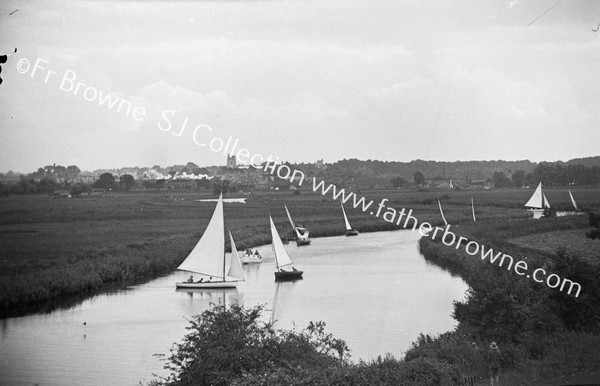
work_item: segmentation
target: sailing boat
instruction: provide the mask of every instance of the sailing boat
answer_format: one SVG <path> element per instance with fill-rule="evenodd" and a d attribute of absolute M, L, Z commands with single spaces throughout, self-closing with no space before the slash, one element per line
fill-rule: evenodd
<path fill-rule="evenodd" d="M 292 219 L 288 209 L 286 205 L 284 203 L 284 205 L 288 218 L 295 233 L 297 246 L 309 245 L 312 242 L 309 238 L 309 231 L 305 228 L 300 225 L 295 225 Z"/>
<path fill-rule="evenodd" d="M 569 191 L 569 195 L 572 203 L 576 212 L 580 212 L 580 209 L 578 208 L 573 196 L 570 190 Z"/>
<path fill-rule="evenodd" d="M 533 212 L 533 218 L 538 219 L 542 217 L 546 209 L 550 208 L 549 202 L 543 192 L 542 181 L 538 185 L 538 186 L 529 200 L 524 206 Z"/>
<path fill-rule="evenodd" d="M 177 269 L 191 272 L 202 276 L 199 281 L 193 281 L 193 275 L 185 282 L 176 282 L 176 288 L 235 288 L 238 281 L 244 281 L 244 278 L 238 253 L 231 232 L 229 232 L 231 243 L 231 260 L 229 269 L 226 275 L 226 265 L 223 204 L 222 193 L 219 197 L 215 210 L 209 223 L 204 233 L 196 245 L 185 260 L 181 263 Z"/>
<path fill-rule="evenodd" d="M 349 222 L 342 202 L 340 201 L 341 206 L 345 222 L 346 230 L 346 236 L 356 236 L 360 233 L 356 229 L 352 228 Z"/>
<path fill-rule="evenodd" d="M 476 222 L 476 217 L 475 213 L 474 204 L 473 195 L 471 198 L 472 210 L 472 214 L 474 222 Z"/>
<path fill-rule="evenodd" d="M 270 227 L 272 239 L 272 246 L 277 269 L 274 274 L 276 280 L 292 280 L 301 278 L 304 271 L 300 271 L 293 267 L 293 263 L 284 247 L 280 237 L 272 219 L 269 215 L 270 223 Z"/>

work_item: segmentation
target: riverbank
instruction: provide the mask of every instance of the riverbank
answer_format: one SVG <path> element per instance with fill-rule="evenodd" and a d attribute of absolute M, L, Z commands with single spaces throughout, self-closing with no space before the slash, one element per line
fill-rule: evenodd
<path fill-rule="evenodd" d="M 506 269 L 482 260 L 479 256 L 470 256 L 461 249 L 457 250 L 425 238 L 420 239 L 420 250 L 426 259 L 444 267 L 461 276 L 471 286 L 465 301 L 456 303 L 453 316 L 459 323 L 456 330 L 436 338 L 428 337 L 419 340 L 407 354 L 407 359 L 424 356 L 447 360 L 452 364 L 461 365 L 461 372 L 480 378 L 485 376 L 485 362 L 482 357 L 465 355 L 470 351 L 485 350 L 491 341 L 497 341 L 501 347 L 503 374 L 502 380 L 505 384 L 524 385 L 544 384 L 568 376 L 600 372 L 600 364 L 597 360 L 600 354 L 600 271 L 597 264 L 589 264 L 585 256 L 576 256 L 568 245 L 551 252 L 517 244 L 514 239 L 535 235 L 539 238 L 546 234 L 573 233 L 579 230 L 583 238 L 587 228 L 587 216 L 574 216 L 567 218 L 553 218 L 534 221 L 524 220 L 507 221 L 501 220 L 461 225 L 456 231 L 468 238 L 482 241 L 488 246 L 520 259 L 527 258 L 528 267 L 540 267 L 581 284 L 583 288 L 582 294 L 577 298 L 524 278 Z"/>
<path fill-rule="evenodd" d="M 1 197 L 0 202 L 0 232 L 3 236 L 0 245 L 0 318 L 36 312 L 46 312 L 56 307 L 114 287 L 138 283 L 172 271 L 187 255 L 203 232 L 214 209 L 214 203 L 195 201 L 215 197 L 208 193 L 121 193 L 102 197 L 60 198 L 38 195 Z M 268 213 L 272 215 L 282 235 L 291 231 L 283 206 L 285 202 L 294 220 L 311 229 L 311 237 L 342 235 L 345 231 L 339 203 L 316 193 L 304 192 L 300 193 L 266 191 L 248 195 L 246 204 L 225 204 L 226 221 L 240 249 L 269 244 Z M 389 199 L 387 206 L 410 209 L 420 222 L 442 223 L 436 200 L 441 200 L 447 218 L 452 224 L 471 221 L 470 198 L 474 196 L 478 219 L 516 219 L 528 216 L 520 207 L 530 194 L 528 190 L 510 189 L 468 192 L 450 191 L 433 192 L 368 190 L 360 193 L 376 203 L 385 198 Z M 346 210 L 353 226 L 363 233 L 400 228 L 347 205 Z M 595 206 L 598 189 L 579 189 L 576 193 L 579 204 L 587 208 Z M 560 205 L 564 190 L 548 190 L 549 199 Z M 565 195 L 564 206 L 568 205 L 569 198 Z"/>

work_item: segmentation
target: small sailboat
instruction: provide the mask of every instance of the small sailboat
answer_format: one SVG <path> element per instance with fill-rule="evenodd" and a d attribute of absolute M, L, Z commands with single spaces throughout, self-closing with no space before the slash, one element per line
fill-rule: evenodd
<path fill-rule="evenodd" d="M 572 203 L 576 212 L 580 212 L 580 210 L 577 205 L 573 196 L 570 190 L 569 191 L 569 195 Z"/>
<path fill-rule="evenodd" d="M 538 219 L 542 217 L 545 210 L 550 208 L 550 204 L 543 191 L 542 181 L 540 182 L 537 187 L 532 196 L 524 206 L 529 210 L 533 212 L 533 218 Z"/>
<path fill-rule="evenodd" d="M 294 232 L 297 246 L 309 245 L 312 242 L 309 238 L 309 231 L 304 227 L 300 225 L 296 225 L 293 220 L 286 205 L 284 204 L 285 209 L 289 220 Z"/>
<path fill-rule="evenodd" d="M 293 267 L 293 263 L 284 247 L 278 232 L 270 215 L 269 217 L 270 221 L 270 227 L 272 239 L 272 246 L 277 270 L 275 272 L 275 280 L 290 280 L 301 279 L 303 272 Z"/>
<path fill-rule="evenodd" d="M 258 249 L 257 251 L 253 252 L 249 249 L 247 249 L 240 257 L 242 264 L 249 264 L 262 263 L 262 256 L 258 253 Z"/>
<path fill-rule="evenodd" d="M 473 195 L 471 198 L 472 210 L 472 214 L 474 222 L 476 222 L 476 217 L 474 208 L 474 204 Z"/>
<path fill-rule="evenodd" d="M 340 202 L 344 218 L 346 229 L 346 236 L 356 236 L 359 234 L 358 230 L 357 230 L 353 228 L 352 227 L 349 222 L 342 202 Z"/>
<path fill-rule="evenodd" d="M 186 282 L 176 282 L 176 288 L 235 288 L 238 281 L 244 281 L 244 278 L 238 253 L 234 240 L 230 231 L 229 233 L 231 244 L 231 255 L 229 269 L 226 271 L 226 263 L 224 225 L 223 198 L 221 193 L 211 219 L 204 233 L 196 245 L 185 260 L 181 263 L 177 269 L 194 273 L 201 276 L 200 280 L 196 281 L 193 280 L 193 274 Z"/>

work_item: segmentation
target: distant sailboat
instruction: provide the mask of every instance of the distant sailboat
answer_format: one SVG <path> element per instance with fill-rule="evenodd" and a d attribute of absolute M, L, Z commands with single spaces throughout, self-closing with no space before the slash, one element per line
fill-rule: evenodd
<path fill-rule="evenodd" d="M 441 216 L 446 226 L 448 225 L 448 222 L 447 222 L 442 209 L 440 200 L 439 199 L 438 197 L 438 204 Z"/>
<path fill-rule="evenodd" d="M 580 210 L 577 205 L 573 196 L 570 190 L 569 191 L 569 195 L 572 203 L 576 212 L 579 212 Z"/>
<path fill-rule="evenodd" d="M 176 283 L 176 288 L 235 288 L 238 281 L 244 281 L 244 278 L 238 253 L 231 232 L 229 232 L 231 244 L 231 253 L 230 266 L 228 271 L 226 271 L 226 260 L 225 247 L 224 224 L 223 199 L 221 194 L 218 200 L 214 213 L 204 233 L 194 248 L 185 260 L 181 263 L 177 269 L 191 272 L 202 276 L 200 280 L 194 282 L 191 276 L 186 282 L 180 282 Z"/>
<path fill-rule="evenodd" d="M 346 236 L 356 236 L 359 234 L 358 230 L 357 230 L 353 228 L 352 227 L 349 222 L 342 202 L 340 202 L 344 218 L 346 230 Z"/>
<path fill-rule="evenodd" d="M 540 182 L 537 187 L 533 194 L 529 200 L 524 206 L 533 212 L 533 218 L 538 219 L 542 217 L 546 209 L 550 208 L 550 204 L 543 191 L 542 181 Z"/>
<path fill-rule="evenodd" d="M 295 234 L 296 242 L 298 246 L 308 245 L 312 242 L 309 238 L 309 231 L 305 228 L 300 225 L 295 225 L 293 220 L 286 205 L 284 204 L 285 209 L 289 220 Z"/>
<path fill-rule="evenodd" d="M 476 219 L 474 207 L 474 203 L 473 196 L 471 197 L 472 209 L 472 214 L 474 222 L 476 222 Z"/>
<path fill-rule="evenodd" d="M 300 271 L 293 267 L 293 263 L 284 247 L 278 232 L 270 215 L 269 217 L 270 221 L 270 227 L 272 239 L 272 246 L 277 270 L 275 272 L 275 280 L 292 280 L 301 278 L 304 271 Z"/>

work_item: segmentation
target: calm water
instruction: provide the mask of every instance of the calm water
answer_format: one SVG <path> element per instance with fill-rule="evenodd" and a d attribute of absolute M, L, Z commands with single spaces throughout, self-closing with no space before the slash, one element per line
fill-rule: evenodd
<path fill-rule="evenodd" d="M 211 303 L 240 301 L 247 305 L 265 304 L 268 310 L 264 318 L 275 318 L 279 328 L 306 327 L 309 321 L 325 320 L 328 332 L 347 341 L 354 360 L 375 358 L 388 352 L 400 357 L 420 333 L 441 333 L 453 328 L 456 324 L 451 317 L 452 301 L 462 299 L 467 286 L 462 280 L 426 262 L 417 250 L 418 232 L 396 231 L 361 234 L 357 237 L 337 237 L 314 239 L 311 246 L 299 247 L 292 243 L 286 247 L 297 266 L 305 271 L 304 279 L 296 282 L 274 283 L 274 266 L 270 246 L 258 248 L 265 261 L 261 264 L 243 266 L 247 281 L 234 290 L 189 291 L 175 291 L 174 283 L 189 277 L 182 271 L 124 291 L 96 296 L 72 308 L 51 313 L 2 320 L 0 343 L 0 383 L 8 385 L 37 384 L 134 385 L 152 380 L 152 373 L 165 375 L 161 363 L 153 354 L 161 353 L 168 354 L 171 344 L 182 339 L 190 316 L 200 313 Z"/>

